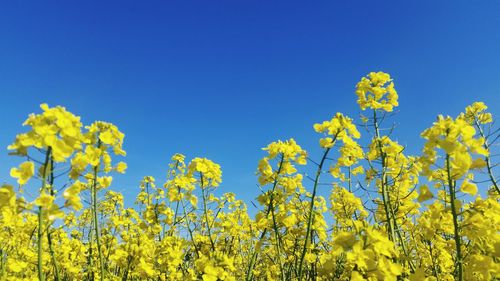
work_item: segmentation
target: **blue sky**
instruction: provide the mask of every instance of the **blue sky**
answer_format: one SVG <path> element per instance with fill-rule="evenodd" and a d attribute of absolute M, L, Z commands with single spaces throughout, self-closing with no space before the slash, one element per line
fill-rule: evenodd
<path fill-rule="evenodd" d="M 409 147 L 408 152 L 418 154 L 422 143 L 418 136 L 441 113 L 456 116 L 466 105 L 478 100 L 486 102 L 497 117 L 500 91 L 500 1 L 236 1 L 3 1 L 0 5 L 0 91 L 2 130 L 0 141 L 0 181 L 14 182 L 8 175 L 9 169 L 21 160 L 7 155 L 6 147 L 22 129 L 21 124 L 30 112 L 39 112 L 39 103 L 65 106 L 88 124 L 95 120 L 114 122 L 126 135 L 125 146 L 129 168 L 126 175 L 115 177 L 114 189 L 122 191 L 129 198 L 135 195 L 141 176 L 151 175 L 163 182 L 170 156 L 178 151 L 190 157 L 207 157 L 222 165 L 224 182 L 220 191 L 232 191 L 248 201 L 257 195 L 255 171 L 258 161 L 264 154 L 260 149 L 272 141 L 294 137 L 314 157 L 320 157 L 317 147 L 318 136 L 312 129 L 313 123 L 328 119 L 338 110 L 356 118 L 359 112 L 353 89 L 360 77 L 371 71 L 387 71 L 393 76 L 400 98 L 395 138 Z"/>

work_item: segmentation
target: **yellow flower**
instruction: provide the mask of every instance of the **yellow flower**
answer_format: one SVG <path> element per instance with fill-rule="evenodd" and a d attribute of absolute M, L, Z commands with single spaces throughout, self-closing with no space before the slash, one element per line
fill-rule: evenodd
<path fill-rule="evenodd" d="M 29 265 L 25 262 L 20 260 L 12 259 L 8 259 L 7 266 L 9 270 L 15 273 L 19 273 L 26 269 L 28 266 Z"/>
<path fill-rule="evenodd" d="M 11 185 L 2 185 L 0 188 L 0 208 L 6 206 L 14 206 L 16 201 L 16 195 L 14 189 Z"/>
<path fill-rule="evenodd" d="M 394 84 L 389 74 L 382 72 L 370 72 L 367 76 L 362 78 L 360 82 L 356 85 L 356 94 L 358 97 L 358 103 L 363 111 L 367 108 L 380 109 L 390 112 L 393 111 L 393 107 L 398 106 L 398 94 L 394 88 Z"/>
<path fill-rule="evenodd" d="M 140 275 L 145 278 L 149 278 L 155 276 L 155 272 L 156 273 L 154 269 L 150 264 L 146 262 L 144 258 L 140 258 L 139 263 L 139 269 L 141 272 L 141 274 Z"/>
<path fill-rule="evenodd" d="M 340 232 L 335 236 L 334 241 L 335 245 L 337 245 L 341 247 L 345 250 L 349 250 L 350 249 L 356 244 L 357 240 L 354 232 Z"/>
<path fill-rule="evenodd" d="M 354 270 L 351 274 L 350 279 L 348 280 L 355 281 L 364 281 L 366 280 L 359 272 L 355 271 Z"/>
<path fill-rule="evenodd" d="M 114 143 L 115 139 L 112 132 L 109 130 L 107 130 L 99 134 L 99 139 L 104 143 L 109 145 Z"/>
<path fill-rule="evenodd" d="M 289 216 L 284 219 L 283 218 L 283 223 L 286 227 L 290 228 L 291 227 L 297 223 L 298 219 L 295 214 L 293 214 Z"/>
<path fill-rule="evenodd" d="M 429 200 L 433 198 L 433 194 L 432 193 L 427 185 L 422 185 L 421 187 L 420 185 L 419 191 L 418 202 L 423 202 Z"/>
<path fill-rule="evenodd" d="M 47 208 L 51 207 L 53 203 L 55 198 L 44 191 L 40 195 L 36 200 L 35 198 L 34 204 L 41 207 L 46 208 Z"/>
<path fill-rule="evenodd" d="M 33 162 L 27 161 L 20 164 L 19 168 L 12 168 L 10 172 L 10 174 L 13 178 L 17 178 L 18 180 L 17 179 L 18 184 L 23 185 L 34 175 L 34 166 Z"/>
<path fill-rule="evenodd" d="M 334 143 L 332 138 L 328 137 L 324 138 L 321 138 L 319 143 L 322 148 L 329 148 L 333 147 Z"/>
<path fill-rule="evenodd" d="M 219 274 L 219 270 L 211 265 L 207 265 L 204 269 L 203 280 L 206 281 L 217 281 L 218 279 Z"/>
<path fill-rule="evenodd" d="M 121 174 L 125 173 L 125 171 L 127 168 L 127 164 L 124 162 L 119 162 L 116 167 L 116 171 L 119 173 L 123 173 Z"/>
<path fill-rule="evenodd" d="M 486 112 L 487 108 L 488 108 L 485 103 L 481 102 L 474 102 L 474 103 L 466 107 L 466 112 L 460 116 L 463 118 L 469 123 L 473 125 L 474 125 L 476 121 L 478 124 L 487 124 L 492 122 L 493 121 L 491 113 Z"/>
<path fill-rule="evenodd" d="M 460 188 L 462 192 L 472 195 L 474 195 L 476 194 L 478 190 L 476 185 L 472 183 L 467 180 L 464 180 L 462 183 L 461 188 Z"/>
<path fill-rule="evenodd" d="M 191 195 L 189 198 L 189 201 L 191 205 L 196 207 L 197 205 L 198 199 L 195 195 Z"/>
<path fill-rule="evenodd" d="M 45 174 L 45 182 L 36 198 L 40 186 L 15 188 L 6 184 L 0 186 L 0 254 L 2 280 L 35 280 L 39 260 L 46 279 L 55 280 L 56 271 L 67 280 L 101 279 L 112 280 L 199 280 L 214 281 L 257 280 L 298 280 L 302 268 L 302 279 L 327 280 L 458 280 L 458 261 L 463 261 L 463 280 L 495 280 L 500 278 L 500 198 L 494 188 L 483 199 L 477 191 L 495 185 L 493 169 L 488 182 L 481 171 L 497 153 L 488 127 L 492 117 L 484 103 L 475 102 L 456 118 L 439 116 L 432 126 L 421 134 L 425 141 L 422 157 L 405 156 L 402 152 L 412 150 L 383 135 L 357 142 L 361 135 L 352 119 L 338 112 L 329 120 L 314 125 L 314 130 L 321 134 L 320 149 L 324 154 L 321 170 L 310 166 L 299 169 L 299 165 L 307 164 L 308 154 L 294 139 L 272 142 L 264 148 L 266 155 L 258 162 L 257 173 L 261 191 L 256 200 L 262 207 L 254 212 L 232 193 L 220 193 L 215 189 L 222 181 L 221 166 L 205 158 L 194 158 L 187 166 L 183 154 L 175 154 L 169 162 L 166 183 L 160 187 L 152 176 L 145 176 L 140 183 L 135 206 L 124 206 L 124 194 L 109 189 L 102 197 L 99 190 L 111 186 L 110 172 L 124 173 L 128 166 L 123 162 L 113 163 L 112 155 L 126 155 L 122 147 L 124 135 L 111 123 L 93 122 L 82 135 L 80 119 L 60 107 L 41 106 L 42 114 L 30 114 L 25 123 L 29 131 L 18 135 L 9 150 L 30 159 L 45 159 L 31 151 L 41 151 L 51 162 L 37 166 L 37 175 Z M 389 74 L 378 72 L 363 78 L 357 86 L 358 102 L 363 109 L 373 108 L 376 120 L 377 110 L 391 111 L 397 104 L 397 94 Z M 11 175 L 23 186 L 35 173 L 35 160 L 30 160 L 11 170 Z M 419 183 L 423 175 L 428 178 L 428 185 Z M 312 185 L 320 187 L 317 193 L 311 192 Z M 107 270 L 101 271 L 100 256 Z M 330 194 L 329 205 L 322 195 Z M 423 207 L 417 202 L 433 201 Z M 316 182 L 314 175 L 326 175 Z M 97 190 L 87 190 L 97 182 Z M 59 223 L 53 222 L 58 218 L 65 218 Z M 455 248 L 460 244 L 461 256 Z M 203 207 L 197 207 L 199 197 Z M 37 199 L 26 203 L 33 196 Z"/>
<path fill-rule="evenodd" d="M 194 158 L 188 166 L 188 175 L 193 176 L 197 173 L 201 173 L 200 182 L 201 188 L 206 188 L 204 187 L 210 186 L 217 187 L 221 183 L 222 179 L 222 173 L 219 165 L 208 159 L 204 158 Z"/>
<path fill-rule="evenodd" d="M 9 150 L 14 150 L 13 154 L 22 155 L 27 155 L 29 147 L 34 147 L 39 149 L 43 148 L 46 149 L 51 148 L 53 160 L 57 162 L 64 162 L 76 150 L 80 149 L 81 145 L 81 125 L 80 118 L 67 111 L 64 107 L 57 106 L 50 109 L 47 104 L 43 104 L 39 107 L 44 111 L 40 114 L 31 114 L 23 125 L 30 126 L 32 130 L 26 133 L 17 135 L 15 142 L 8 147 Z"/>
<path fill-rule="evenodd" d="M 97 179 L 98 185 L 99 183 L 100 188 L 106 188 L 110 186 L 113 179 L 111 176 L 106 176 L 102 177 L 98 177 Z"/>
<path fill-rule="evenodd" d="M 66 206 L 70 206 L 76 210 L 80 210 L 83 206 L 82 205 L 81 200 L 79 195 L 84 186 L 81 182 L 77 181 L 74 184 L 69 187 L 64 191 L 63 196 L 66 200 Z"/>

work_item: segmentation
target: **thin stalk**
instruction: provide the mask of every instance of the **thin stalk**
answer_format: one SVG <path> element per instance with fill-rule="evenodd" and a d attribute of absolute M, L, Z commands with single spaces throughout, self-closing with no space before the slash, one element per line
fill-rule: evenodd
<path fill-rule="evenodd" d="M 105 269 L 104 262 L 101 245 L 100 237 L 99 222 L 98 218 L 97 201 L 97 177 L 99 165 L 93 167 L 93 182 L 91 190 L 91 196 L 93 216 L 93 221 L 95 233 L 96 242 L 98 253 L 100 264 L 100 281 L 104 281 L 104 277 Z M 97 148 L 101 148 L 101 142 L 99 139 L 97 146 Z"/>
<path fill-rule="evenodd" d="M 200 252 L 200 251 L 197 246 L 194 239 L 193 230 L 191 230 L 190 226 L 191 222 L 190 221 L 187 213 L 186 212 L 186 207 L 183 199 L 180 199 L 182 204 L 183 211 L 184 217 L 186 220 L 186 227 L 188 231 L 190 238 L 193 244 L 194 249 L 195 247 L 196 254 L 199 258 Z"/>
<path fill-rule="evenodd" d="M 37 236 L 38 258 L 37 257 L 38 276 L 40 281 L 44 281 L 45 279 L 43 268 L 43 245 L 42 241 L 43 237 L 43 207 L 39 205 L 38 212 L 38 229 Z M 47 167 L 51 156 L 52 148 L 49 146 L 47 150 L 43 168 L 42 177 L 42 185 L 41 192 L 45 191 L 47 180 Z"/>
<path fill-rule="evenodd" d="M 282 154 L 281 159 L 276 173 L 276 177 L 273 183 L 273 185 L 271 189 L 270 198 L 270 203 L 266 211 L 266 219 L 270 212 L 271 212 L 272 206 L 271 202 L 273 201 L 274 193 L 276 187 L 278 182 L 280 172 L 281 172 L 284 161 L 284 157 Z M 249 266 L 247 270 L 246 276 L 245 280 L 247 281 L 251 280 L 253 273 L 253 268 L 254 268 L 258 253 L 256 248 L 254 248 L 254 249 Z M 258 241 L 263 241 L 264 238 L 267 233 L 267 228 L 264 228 L 264 229 L 261 234 Z M 257 242 L 257 245 L 259 245 L 259 242 Z"/>
<path fill-rule="evenodd" d="M 207 205 L 206 200 L 205 189 L 204 184 L 203 175 L 200 171 L 200 181 L 202 193 L 203 205 L 203 210 L 207 226 L 207 229 L 209 238 L 211 245 L 212 250 L 215 251 L 215 244 L 212 238 L 210 224 L 208 216 Z"/>
<path fill-rule="evenodd" d="M 331 148 L 327 148 L 324 153 L 322 158 L 318 166 L 316 173 L 310 205 L 305 240 L 300 259 L 298 271 L 298 280 L 302 280 L 302 274 L 304 258 L 307 251 L 307 245 L 310 235 L 312 224 L 314 212 L 314 205 L 317 187 L 322 170 L 324 163 Z M 333 144 L 336 140 L 336 136 L 332 141 Z"/>
<path fill-rule="evenodd" d="M 0 249 L 0 277 L 2 277 L 3 278 L 5 273 L 4 258 L 4 253 L 3 249 Z"/>
<path fill-rule="evenodd" d="M 348 188 L 349 192 L 352 192 L 352 186 L 351 188 L 352 182 L 352 168 L 350 165 L 348 168 Z M 355 210 L 353 213 L 355 220 L 359 220 L 358 214 Z M 345 204 L 343 204 L 343 207 L 344 211 L 346 214 L 347 216 L 347 212 L 345 208 Z"/>
<path fill-rule="evenodd" d="M 387 179 L 386 172 L 385 159 L 385 155 L 382 149 L 382 143 L 380 137 L 379 127 L 377 121 L 376 110 L 374 110 L 373 117 L 373 122 L 377 141 L 377 145 L 380 153 L 382 169 L 381 182 L 382 200 L 383 198 L 384 211 L 386 215 L 387 224 L 389 239 L 393 242 L 396 237 L 392 217 L 391 219 L 390 204 L 390 198 L 387 189 L 386 183 Z"/>
<path fill-rule="evenodd" d="M 500 188 L 494 176 L 493 175 L 492 167 L 490 157 L 486 155 L 485 159 L 488 175 L 494 187 L 499 195 L 500 195 Z M 483 137 L 485 141 L 483 145 L 484 148 L 489 151 L 489 144 L 487 139 L 484 133 L 483 129 L 477 121 L 476 119 L 475 124 L 478 129 L 480 133 L 481 137 Z"/>
<path fill-rule="evenodd" d="M 177 200 L 176 204 L 174 216 L 172 222 L 171 228 L 169 230 L 168 235 L 171 236 L 173 235 L 175 225 L 176 225 L 177 218 L 178 214 L 179 206 L 180 202 L 178 201 Z M 179 161 L 177 161 L 175 165 L 174 169 L 177 169 L 179 164 Z M 163 227 L 164 236 L 165 238 L 165 223 Z M 180 193 L 180 187 L 177 187 L 178 193 L 179 195 Z"/>
<path fill-rule="evenodd" d="M 446 164 L 447 170 L 448 184 L 450 196 L 450 202 L 453 220 L 454 230 L 454 238 L 456 246 L 456 269 L 458 276 L 458 281 L 463 281 L 463 258 L 461 250 L 461 238 L 459 232 L 458 217 L 458 213 L 456 209 L 455 202 L 456 197 L 455 190 L 455 186 L 456 182 L 452 179 L 450 167 L 450 157 L 448 153 L 446 156 Z"/>
<path fill-rule="evenodd" d="M 172 222 L 172 225 L 169 231 L 169 236 L 172 236 L 174 231 L 174 227 L 176 226 L 177 218 L 179 210 L 180 201 L 177 201 L 176 204 L 175 211 Z M 178 191 L 179 195 L 180 193 L 180 187 L 177 187 Z"/>
<path fill-rule="evenodd" d="M 440 279 L 438 273 L 438 267 L 436 263 L 432 249 L 432 246 L 430 241 L 427 242 L 427 243 L 429 247 L 430 259 L 431 257 L 432 265 L 432 270 L 433 274 L 436 279 L 436 281 L 440 281 Z"/>
<path fill-rule="evenodd" d="M 127 265 L 125 269 L 124 275 L 122 277 L 122 281 L 126 281 L 128 279 L 128 275 L 130 270 L 131 263 L 133 259 L 133 257 L 129 254 L 129 256 L 127 258 Z M 128 245 L 127 250 L 129 252 L 130 252 L 130 245 Z M 127 231 L 129 231 L 130 227 L 130 225 L 127 225 Z"/>
<path fill-rule="evenodd" d="M 50 230 L 50 225 L 48 225 L 47 228 L 47 236 L 49 248 L 49 252 L 50 252 L 53 265 L 55 274 L 54 275 L 55 281 L 59 281 L 60 279 L 59 268 L 55 255 L 54 246 L 53 248 L 52 234 Z M 50 168 L 49 183 L 50 193 L 53 197 L 55 194 L 53 186 L 54 182 L 54 163 L 52 155 L 50 158 Z"/>
<path fill-rule="evenodd" d="M 492 167 L 491 163 L 490 158 L 491 157 L 487 156 L 486 155 L 485 160 L 489 177 L 498 194 L 500 195 L 500 189 L 496 180 L 494 176 L 493 175 Z"/>
<path fill-rule="evenodd" d="M 407 257 L 408 263 L 412 272 L 415 272 L 415 267 L 409 258 L 409 254 L 406 248 L 406 244 L 397 223 L 396 216 L 392 207 L 391 200 L 389 193 L 387 189 L 387 185 L 386 162 L 386 157 L 382 149 L 382 143 L 380 137 L 379 125 L 377 121 L 376 111 L 374 109 L 374 124 L 375 132 L 377 140 L 377 144 L 379 151 L 381 159 L 382 171 L 381 179 L 382 195 L 384 207 L 384 210 L 386 214 L 386 218 L 388 225 L 388 231 L 389 237 L 391 241 L 395 242 L 396 238 L 398 239 L 401 245 L 403 252 Z"/>
<path fill-rule="evenodd" d="M 283 280 L 284 280 L 284 276 L 283 265 L 281 259 L 281 239 L 279 234 L 279 230 L 277 224 L 276 217 L 274 211 L 274 204 L 272 200 L 270 202 L 272 219 L 275 239 L 276 241 L 276 246 L 278 261 L 280 268 L 280 272 L 282 279 Z"/>
<path fill-rule="evenodd" d="M 55 254 L 52 241 L 52 238 L 50 234 L 49 235 L 50 231 L 51 230 L 47 229 L 47 236 L 49 248 L 49 251 L 51 255 L 52 261 L 54 268 L 54 280 L 59 281 L 60 279 L 59 269 L 57 261 L 55 257 Z"/>
<path fill-rule="evenodd" d="M 89 268 L 88 273 L 87 280 L 94 280 L 93 261 L 92 240 L 93 241 L 92 233 L 93 233 L 92 229 L 93 227 L 91 225 L 89 230 L 88 237 L 89 245 L 88 250 L 89 248 L 88 255 L 88 266 L 89 264 L 88 270 Z"/>
<path fill-rule="evenodd" d="M 43 209 L 40 205 L 39 207 L 38 214 L 38 227 L 37 238 L 38 258 L 38 264 L 37 262 L 38 268 L 38 276 L 40 281 L 44 281 L 45 279 L 43 271 L 43 259 L 42 255 L 43 253 L 42 246 L 43 248 L 42 242 L 43 232 L 42 234 L 43 216 Z"/>

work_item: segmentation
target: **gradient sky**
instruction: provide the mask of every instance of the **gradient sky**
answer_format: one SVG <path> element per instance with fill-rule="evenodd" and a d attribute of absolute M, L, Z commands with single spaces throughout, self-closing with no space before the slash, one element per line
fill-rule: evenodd
<path fill-rule="evenodd" d="M 0 141 L 0 181 L 13 183 L 8 170 L 22 159 L 7 155 L 6 147 L 23 128 L 21 124 L 30 112 L 40 112 L 39 104 L 62 105 L 82 118 L 85 124 L 100 120 L 114 122 L 125 134 L 126 161 L 129 166 L 127 175 L 116 175 L 113 189 L 122 191 L 130 201 L 138 190 L 138 184 L 143 175 L 152 175 L 163 183 L 170 156 L 178 151 L 190 157 L 207 157 L 222 165 L 224 181 L 220 191 L 234 191 L 241 198 L 250 200 L 258 194 L 255 173 L 257 162 L 264 154 L 260 149 L 272 141 L 293 137 L 315 158 L 319 157 L 318 136 L 312 129 L 313 124 L 330 118 L 338 110 L 355 118 L 360 113 L 353 90 L 358 80 L 369 72 L 382 70 L 392 74 L 400 97 L 400 102 L 395 139 L 408 146 L 408 153 L 419 153 L 422 143 L 418 136 L 441 113 L 455 116 L 467 105 L 477 100 L 486 102 L 494 114 L 499 115 L 500 71 L 500 0 L 462 1 L 193 1 L 21 1 L 11 0 L 0 3 L 0 91 L 2 130 Z"/>

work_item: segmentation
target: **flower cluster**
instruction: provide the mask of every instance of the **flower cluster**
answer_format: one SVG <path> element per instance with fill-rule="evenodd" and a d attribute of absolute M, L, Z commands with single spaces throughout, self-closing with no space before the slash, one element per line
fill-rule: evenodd
<path fill-rule="evenodd" d="M 172 155 L 162 179 L 148 175 L 139 182 L 134 206 L 128 206 L 123 194 L 113 189 L 113 177 L 126 172 L 127 164 L 119 160 L 124 157 L 124 134 L 113 124 L 100 121 L 84 126 L 77 117 L 62 107 L 41 106 L 42 113 L 30 115 L 24 124 L 29 130 L 18 135 L 7 149 L 24 160 L 9 171 L 13 182 L 0 185 L 0 280 L 198 280 L 211 281 L 304 280 L 403 281 L 432 280 L 498 280 L 500 276 L 500 192 L 495 160 L 498 130 L 494 128 L 493 116 L 483 102 L 475 102 L 456 118 L 442 116 L 420 135 L 425 141 L 421 155 L 408 155 L 406 147 L 393 136 L 394 127 L 384 131 L 385 112 L 393 111 L 398 104 L 394 83 L 388 73 L 371 72 L 356 85 L 360 110 L 373 109 L 373 117 L 360 117 L 369 138 L 362 138 L 353 119 L 340 113 L 312 127 L 320 135 L 318 156 L 308 154 L 294 139 L 273 142 L 267 145 L 256 170 L 259 193 L 251 209 L 233 193 L 224 191 L 221 166 L 209 159 L 198 157 L 188 159 L 182 154 Z"/>
<path fill-rule="evenodd" d="M 356 94 L 358 97 L 358 103 L 363 111 L 368 108 L 376 110 L 381 109 L 389 112 L 393 111 L 394 107 L 398 106 L 398 95 L 394 87 L 394 84 L 389 74 L 382 72 L 370 72 L 367 76 L 362 78 L 360 82 L 356 85 Z"/>

